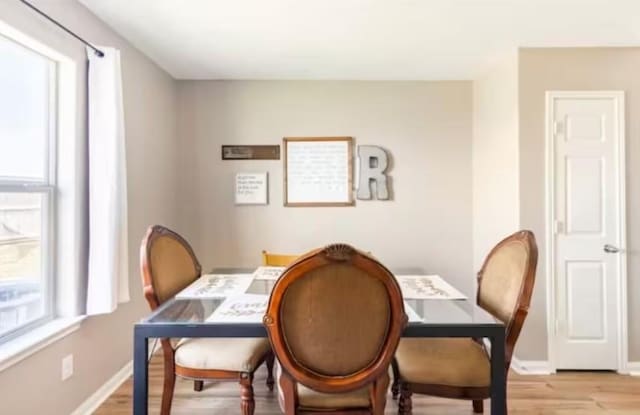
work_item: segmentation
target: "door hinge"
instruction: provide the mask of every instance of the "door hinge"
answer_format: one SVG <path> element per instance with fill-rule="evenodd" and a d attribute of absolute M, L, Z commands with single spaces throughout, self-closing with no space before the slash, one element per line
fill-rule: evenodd
<path fill-rule="evenodd" d="M 563 222 L 559 220 L 554 220 L 553 225 L 553 233 L 557 235 L 558 234 L 562 233 L 564 230 Z"/>
<path fill-rule="evenodd" d="M 555 135 L 558 135 L 563 133 L 563 125 L 562 121 L 554 121 L 553 124 L 553 130 Z"/>

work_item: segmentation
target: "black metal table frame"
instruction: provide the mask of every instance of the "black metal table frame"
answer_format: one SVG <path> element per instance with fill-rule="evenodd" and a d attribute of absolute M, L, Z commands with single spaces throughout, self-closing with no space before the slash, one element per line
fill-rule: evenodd
<path fill-rule="evenodd" d="M 243 324 L 181 323 L 149 323 L 144 321 L 135 325 L 134 330 L 134 366 L 133 411 L 134 415 L 146 415 L 148 411 L 148 339 L 153 338 L 256 337 L 267 337 L 266 329 L 260 324 Z M 434 324 L 422 323 L 420 324 L 409 324 L 403 332 L 403 337 L 460 337 L 483 338 L 489 339 L 491 346 L 491 415 L 505 415 L 506 403 L 505 338 L 505 326 L 499 323 Z"/>

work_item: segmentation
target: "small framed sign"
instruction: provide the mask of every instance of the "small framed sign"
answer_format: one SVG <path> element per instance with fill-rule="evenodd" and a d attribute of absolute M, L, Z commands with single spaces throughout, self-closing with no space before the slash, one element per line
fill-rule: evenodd
<path fill-rule="evenodd" d="M 268 204 L 268 175 L 265 171 L 264 173 L 237 173 L 235 181 L 235 204 L 240 205 L 264 205 Z"/>

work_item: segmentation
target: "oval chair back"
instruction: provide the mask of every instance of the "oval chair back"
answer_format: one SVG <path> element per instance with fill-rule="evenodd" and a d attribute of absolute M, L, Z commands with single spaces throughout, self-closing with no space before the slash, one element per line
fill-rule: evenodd
<path fill-rule="evenodd" d="M 285 270 L 274 286 L 264 320 L 272 346 L 285 374 L 305 386 L 320 392 L 331 393 L 348 392 L 364 386 L 382 376 L 387 376 L 387 372 L 407 320 L 404 309 L 400 288 L 391 272 L 375 259 L 347 245 L 334 244 L 301 256 Z"/>
<path fill-rule="evenodd" d="M 515 233 L 502 240 L 491 250 L 478 274 L 477 304 L 506 325 L 505 357 L 507 369 L 510 365 L 511 359 L 515 345 L 528 312 L 535 280 L 538 252 L 534 234 L 530 231 L 524 230 Z"/>
<path fill-rule="evenodd" d="M 154 225 L 149 228 L 141 244 L 140 255 L 142 281 L 144 295 L 152 310 L 158 307 L 201 276 L 201 267 L 191 247 L 185 239 L 173 231 L 160 225 Z"/>

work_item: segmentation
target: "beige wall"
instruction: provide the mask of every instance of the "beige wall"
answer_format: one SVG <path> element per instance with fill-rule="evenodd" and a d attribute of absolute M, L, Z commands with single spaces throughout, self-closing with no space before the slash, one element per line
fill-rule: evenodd
<path fill-rule="evenodd" d="M 473 242 L 474 270 L 479 270 L 490 249 L 501 239 L 519 229 L 519 179 L 518 124 L 518 54 L 515 52 L 506 56 L 473 82 L 473 139 L 472 143 L 473 211 Z"/>
<path fill-rule="evenodd" d="M 122 52 L 122 60 L 127 141 L 128 177 L 131 302 L 122 306 L 113 314 L 86 319 L 79 330 L 0 373 L 1 413 L 14 415 L 42 413 L 67 415 L 130 360 L 132 355 L 132 323 L 146 313 L 146 304 L 143 302 L 137 266 L 137 251 L 140 240 L 148 224 L 158 222 L 173 225 L 176 221 L 176 150 L 175 83 L 172 78 L 114 33 L 82 6 L 73 0 L 35 1 L 39 7 L 95 43 L 118 47 Z M 84 110 L 86 57 L 83 45 L 50 24 L 16 1 L 0 1 L 0 19 L 78 61 L 78 112 L 77 133 L 81 138 L 86 128 L 86 115 Z M 74 355 L 75 374 L 68 380 L 61 383 L 61 358 L 70 353 Z"/>
<path fill-rule="evenodd" d="M 640 313 L 640 217 L 637 213 L 640 209 L 640 79 L 637 72 L 640 67 L 640 48 L 602 48 L 562 49 L 524 49 L 520 51 L 519 66 L 520 159 L 521 167 L 520 186 L 521 190 L 520 211 L 522 226 L 534 230 L 538 238 L 540 256 L 534 297 L 529 317 L 520 344 L 518 355 L 520 359 L 543 360 L 547 355 L 546 338 L 545 267 L 544 176 L 545 172 L 544 155 L 545 147 L 544 124 L 545 90 L 622 90 L 626 92 L 627 216 L 627 243 L 629 310 L 629 360 L 640 361 L 640 327 L 637 317 Z"/>
<path fill-rule="evenodd" d="M 431 272 L 442 274 L 469 293 L 473 292 L 471 225 L 471 156 L 472 86 L 470 82 L 355 82 L 289 81 L 277 82 L 179 81 L 179 129 L 182 142 L 182 201 L 180 215 L 205 269 L 214 266 L 259 264 L 261 249 L 284 252 L 300 252 L 335 241 L 344 241 L 371 252 L 390 266 L 421 266 Z M 355 207 L 329 208 L 284 208 L 282 201 L 282 161 L 220 161 L 221 144 L 280 144 L 284 136 L 354 136 L 355 144 L 380 145 L 391 155 L 391 177 L 393 201 L 357 201 Z M 269 172 L 269 206 L 234 206 L 234 174 L 248 171 Z"/>

